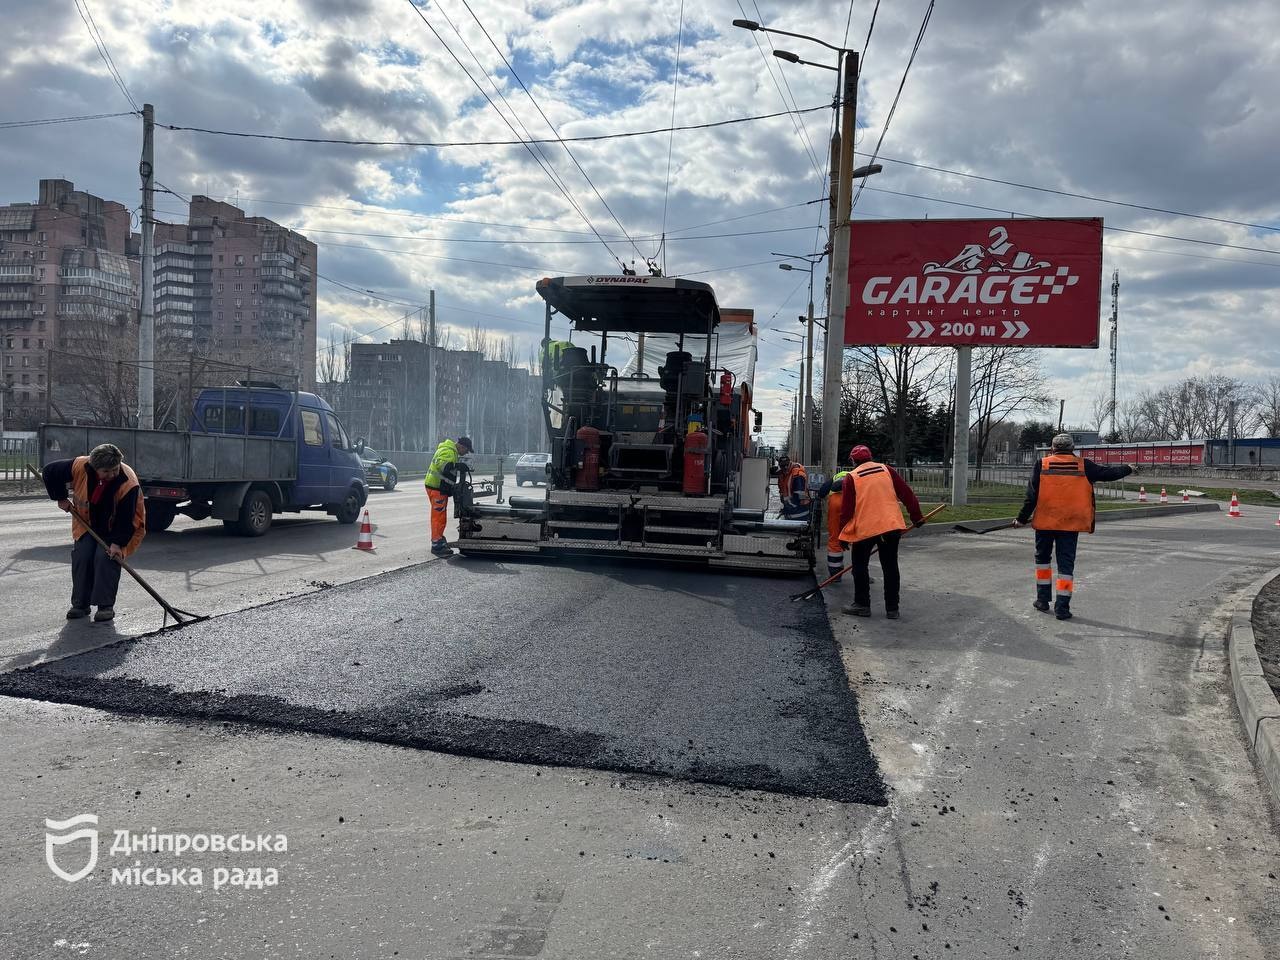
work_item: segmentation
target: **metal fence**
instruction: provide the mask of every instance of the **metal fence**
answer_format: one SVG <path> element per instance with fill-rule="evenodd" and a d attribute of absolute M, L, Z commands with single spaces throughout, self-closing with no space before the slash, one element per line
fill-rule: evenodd
<path fill-rule="evenodd" d="M 968 466 L 968 499 L 975 503 L 1017 500 L 1023 499 L 1033 469 L 1032 465 L 985 464 Z M 922 501 L 946 501 L 951 496 L 952 467 L 940 465 L 918 465 L 898 469 Z M 1125 491 L 1115 483 L 1099 483 L 1094 486 L 1097 499 L 1125 499 Z"/>
<path fill-rule="evenodd" d="M 36 437 L 0 437 L 0 490 L 19 493 L 33 492 L 40 487 L 40 481 L 29 474 L 26 469 L 27 463 L 38 467 L 38 446 Z"/>

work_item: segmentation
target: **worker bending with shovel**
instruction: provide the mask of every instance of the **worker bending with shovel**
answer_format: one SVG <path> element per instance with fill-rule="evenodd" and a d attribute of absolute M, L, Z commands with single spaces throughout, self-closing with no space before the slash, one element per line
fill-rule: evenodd
<path fill-rule="evenodd" d="M 870 449 L 861 444 L 854 447 L 849 455 L 854 467 L 842 478 L 840 540 L 852 544 L 852 561 L 854 584 L 854 603 L 844 608 L 844 613 L 867 618 L 871 615 L 869 562 L 872 553 L 878 549 L 884 580 L 885 611 L 887 619 L 899 619 L 900 575 L 897 556 L 901 533 L 908 528 L 898 503 L 905 505 L 914 525 L 919 528 L 925 522 L 918 499 L 906 481 L 890 466 L 874 461 Z"/>
<path fill-rule="evenodd" d="M 445 536 L 448 502 L 459 479 L 457 471 L 460 459 L 473 451 L 470 437 L 462 436 L 456 441 L 447 438 L 438 445 L 424 479 L 424 484 L 429 501 L 431 537 L 432 541 L 431 552 L 437 556 L 449 556 L 453 554 Z"/>
<path fill-rule="evenodd" d="M 121 562 L 136 550 L 146 533 L 144 500 L 136 474 L 123 460 L 122 452 L 113 444 L 105 443 L 94 448 L 89 455 L 47 463 L 41 474 L 49 497 L 72 516 L 72 595 L 67 620 L 88 617 L 90 605 L 98 607 L 92 619 L 99 622 L 113 620 L 121 570 Z M 102 543 L 91 534 L 96 532 Z"/>
<path fill-rule="evenodd" d="M 1135 472 L 1135 468 L 1127 465 L 1106 466 L 1074 454 L 1074 440 L 1070 434 L 1063 433 L 1052 437 L 1050 454 L 1035 463 L 1023 507 L 1014 522 L 1014 526 L 1023 526 L 1030 520 L 1035 530 L 1035 560 L 1036 598 L 1032 605 L 1038 610 L 1048 612 L 1052 598 L 1057 619 L 1066 620 L 1072 617 L 1070 605 L 1073 594 L 1074 571 L 1079 533 L 1093 533 L 1095 524 L 1095 507 L 1093 486 L 1096 482 L 1118 480 Z M 1053 594 L 1053 570 L 1051 562 L 1055 554 L 1057 563 L 1056 600 Z"/>

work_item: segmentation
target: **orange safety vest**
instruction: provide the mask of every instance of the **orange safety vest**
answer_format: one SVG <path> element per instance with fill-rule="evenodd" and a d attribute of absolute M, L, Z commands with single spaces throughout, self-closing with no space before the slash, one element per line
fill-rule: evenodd
<path fill-rule="evenodd" d="M 89 456 L 82 456 L 74 459 L 72 465 L 72 485 L 73 503 L 80 511 L 87 515 L 90 508 L 88 486 Z M 136 550 L 146 533 L 144 497 L 140 491 L 136 501 L 134 519 L 134 535 L 122 549 L 123 556 L 128 557 Z M 127 464 L 121 463 L 121 469 L 126 478 L 115 493 L 115 506 L 119 503 L 127 493 L 141 486 L 135 473 Z M 72 517 L 72 539 L 77 542 L 90 528 L 73 512 Z"/>
<path fill-rule="evenodd" d="M 794 463 L 785 473 L 780 473 L 778 484 L 780 498 L 785 501 L 791 496 L 792 479 L 798 475 L 804 478 L 805 482 L 804 494 L 808 493 L 808 483 L 807 472 L 802 464 Z"/>
<path fill-rule="evenodd" d="M 851 543 L 872 538 L 888 532 L 905 530 L 908 526 L 902 515 L 892 477 L 887 466 L 873 461 L 867 461 L 853 470 L 844 480 L 846 485 L 852 480 L 854 487 L 854 515 L 841 531 L 840 540 Z"/>
<path fill-rule="evenodd" d="M 840 519 L 842 507 L 843 490 L 832 487 L 827 499 L 828 548 L 830 553 L 841 552 L 840 537 L 841 526 Z M 848 479 L 849 471 L 839 471 L 832 478 L 834 482 Z"/>
<path fill-rule="evenodd" d="M 1095 523 L 1095 508 L 1092 484 L 1087 479 L 1083 458 L 1067 454 L 1055 454 L 1042 458 L 1039 491 L 1031 525 L 1036 529 L 1071 532 L 1093 532 Z"/>

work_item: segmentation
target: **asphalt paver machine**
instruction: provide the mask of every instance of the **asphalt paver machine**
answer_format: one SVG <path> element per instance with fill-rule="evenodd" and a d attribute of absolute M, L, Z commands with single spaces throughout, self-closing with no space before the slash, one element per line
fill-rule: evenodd
<path fill-rule="evenodd" d="M 475 503 L 467 483 L 460 484 L 454 501 L 460 529 L 457 547 L 465 554 L 580 554 L 662 559 L 778 573 L 808 573 L 814 562 L 814 539 L 810 520 L 783 520 L 768 516 L 768 459 L 751 455 L 754 334 L 749 311 L 723 311 L 750 328 L 750 365 L 729 365 L 721 356 L 723 316 L 710 285 L 684 279 L 644 276 L 577 276 L 540 279 L 536 288 L 546 305 L 541 398 L 551 453 L 546 499 L 512 496 L 505 505 Z M 553 322 L 570 324 L 569 340 L 553 340 Z M 633 353 L 621 372 L 610 355 Z"/>

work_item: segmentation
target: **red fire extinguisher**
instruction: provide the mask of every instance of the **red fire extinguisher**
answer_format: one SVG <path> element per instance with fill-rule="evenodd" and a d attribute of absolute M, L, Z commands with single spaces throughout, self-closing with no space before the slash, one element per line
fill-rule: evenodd
<path fill-rule="evenodd" d="M 720 405 L 727 407 L 731 405 L 732 397 L 733 374 L 728 371 L 723 372 L 720 380 L 719 401 Z"/>
<path fill-rule="evenodd" d="M 705 465 L 709 442 L 708 434 L 701 429 L 685 436 L 682 492 L 687 495 L 701 495 L 705 493 L 706 474 Z"/>
<path fill-rule="evenodd" d="M 575 478 L 575 488 L 580 491 L 593 491 L 599 489 L 600 464 L 600 431 L 594 427 L 583 426 L 576 433 L 576 440 L 581 444 L 581 456 Z"/>

